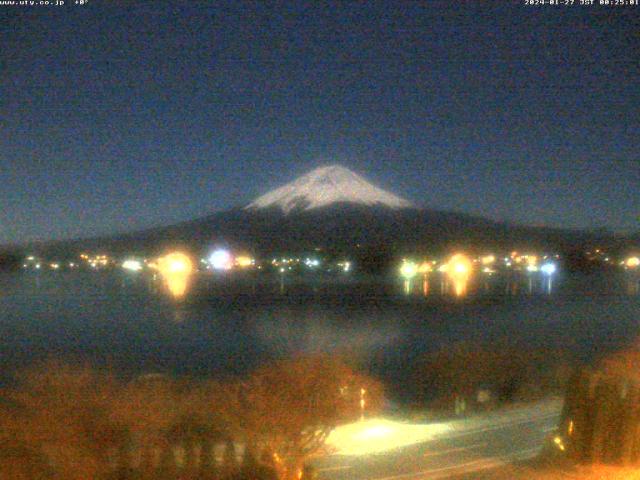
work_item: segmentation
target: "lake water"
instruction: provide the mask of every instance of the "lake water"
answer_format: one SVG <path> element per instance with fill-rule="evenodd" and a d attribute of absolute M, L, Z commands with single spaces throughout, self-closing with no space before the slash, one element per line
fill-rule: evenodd
<path fill-rule="evenodd" d="M 200 274 L 189 296 L 183 301 L 172 300 L 151 276 L 117 271 L 89 272 L 72 271 L 68 272 L 22 272 L 0 275 L 0 364 L 4 372 L 49 356 L 110 366 L 129 373 L 167 372 L 203 376 L 217 376 L 244 372 L 268 359 L 316 351 L 347 352 L 398 392 L 407 381 L 410 365 L 419 355 L 462 340 L 487 341 L 508 339 L 512 343 L 529 346 L 568 349 L 585 361 L 634 341 L 640 334 L 640 298 L 637 279 L 622 272 L 588 275 L 559 275 L 549 292 L 537 276 L 529 283 L 526 276 L 516 280 L 498 276 L 477 281 L 468 296 L 460 299 L 443 293 L 440 279 L 434 274 L 425 297 L 422 282 L 416 282 L 410 295 L 405 295 L 401 283 L 390 280 L 346 278 L 341 281 L 310 281 L 295 283 L 287 277 L 282 286 L 278 277 L 230 282 Z"/>

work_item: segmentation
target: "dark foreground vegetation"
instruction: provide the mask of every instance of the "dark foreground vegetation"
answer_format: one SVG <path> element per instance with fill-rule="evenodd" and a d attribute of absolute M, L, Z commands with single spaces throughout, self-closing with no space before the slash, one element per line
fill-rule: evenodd
<path fill-rule="evenodd" d="M 463 415 L 470 412 L 486 410 L 512 403 L 537 400 L 549 395 L 562 395 L 573 368 L 573 359 L 564 351 L 516 347 L 505 342 L 485 344 L 481 343 L 460 342 L 424 356 L 419 359 L 414 370 L 414 383 L 418 396 L 418 408 L 426 408 L 439 415 L 446 416 L 453 414 Z"/>
<path fill-rule="evenodd" d="M 375 412 L 382 404 L 382 388 L 377 382 L 356 372 L 339 358 L 315 356 L 275 362 L 258 369 L 247 377 L 224 383 L 204 380 L 175 379 L 164 376 L 146 376 L 126 381 L 107 371 L 52 362 L 20 372 L 14 385 L 3 389 L 0 406 L 0 478 L 16 480 L 217 479 L 288 479 L 304 477 L 305 463 L 322 450 L 326 437 L 336 425 L 357 419 L 361 413 L 361 388 L 367 391 L 367 411 Z"/>
<path fill-rule="evenodd" d="M 572 458 L 581 463 L 629 465 L 640 466 L 640 351 L 632 350 L 618 353 L 605 359 L 593 368 L 583 368 L 576 372 L 569 383 L 559 432 L 567 446 L 567 452 Z"/>
<path fill-rule="evenodd" d="M 0 391 L 0 479 L 25 480 L 210 480 L 271 479 L 282 480 L 314 478 L 309 461 L 327 452 L 324 440 L 336 426 L 361 418 L 365 399 L 367 416 L 375 415 L 383 406 L 383 387 L 378 381 L 360 373 L 341 356 L 314 355 L 272 362 L 243 377 L 222 381 L 149 375 L 128 379 L 107 370 L 51 361 L 17 372 L 14 381 Z M 438 416 L 462 415 L 498 407 L 514 402 L 533 400 L 554 393 L 562 394 L 570 374 L 568 358 L 559 352 L 519 349 L 506 344 L 490 345 L 461 343 L 422 357 L 415 367 L 415 387 L 420 396 L 418 408 Z"/>
<path fill-rule="evenodd" d="M 557 432 L 550 437 L 541 455 L 536 459 L 518 464 L 512 464 L 491 472 L 486 478 L 509 480 L 570 478 L 584 480 L 640 480 L 640 346 L 637 342 L 632 347 L 605 357 L 592 366 L 575 369 L 567 384 L 564 406 Z"/>

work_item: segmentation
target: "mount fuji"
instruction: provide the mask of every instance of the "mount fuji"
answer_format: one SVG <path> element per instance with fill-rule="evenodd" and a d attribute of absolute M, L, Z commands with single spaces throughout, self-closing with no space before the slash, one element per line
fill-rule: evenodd
<path fill-rule="evenodd" d="M 411 203 L 395 195 L 373 185 L 357 174 L 339 165 L 332 165 L 318 168 L 279 188 L 261 196 L 245 207 L 246 210 L 277 207 L 287 214 L 294 210 L 308 210 L 325 207 L 337 203 L 348 203 L 371 206 L 385 206 L 391 208 L 408 208 L 413 207 Z"/>
<path fill-rule="evenodd" d="M 399 254 L 441 251 L 453 248 L 482 249 L 508 249 L 547 248 L 562 252 L 597 242 L 602 245 L 612 238 L 584 231 L 514 225 L 458 212 L 446 212 L 421 208 L 398 196 L 371 184 L 361 176 L 339 165 L 332 165 L 318 168 L 281 187 L 266 193 L 245 205 L 179 224 L 109 237 L 60 242 L 45 245 L 31 251 L 76 253 L 84 249 L 98 250 L 114 254 L 128 254 L 134 252 L 153 254 L 181 245 L 194 251 L 206 251 L 215 245 L 227 245 L 232 248 L 247 250 L 259 255 L 308 252 L 316 250 L 371 258 L 382 255 L 389 258 Z"/>

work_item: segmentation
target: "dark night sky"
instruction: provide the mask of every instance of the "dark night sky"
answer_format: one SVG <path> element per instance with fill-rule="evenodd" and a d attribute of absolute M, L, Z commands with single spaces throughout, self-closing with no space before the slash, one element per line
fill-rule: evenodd
<path fill-rule="evenodd" d="M 341 163 L 389 190 L 430 208 L 465 211 L 514 222 L 585 228 L 604 227 L 624 231 L 640 229 L 640 7 L 532 7 L 516 2 L 458 1 L 326 3 L 297 1 L 270 8 L 262 2 L 117 2 L 90 1 L 85 7 L 0 7 L 0 243 L 97 235 L 186 220 L 240 204 L 322 163 Z"/>

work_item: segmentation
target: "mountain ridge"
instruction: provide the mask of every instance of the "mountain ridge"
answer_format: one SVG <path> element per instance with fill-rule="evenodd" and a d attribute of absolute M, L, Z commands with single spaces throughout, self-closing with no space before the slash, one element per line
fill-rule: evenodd
<path fill-rule="evenodd" d="M 303 251 L 319 248 L 346 252 L 358 245 L 375 250 L 404 251 L 451 248 L 546 248 L 565 251 L 599 242 L 606 242 L 615 245 L 634 242 L 634 237 L 623 239 L 597 232 L 511 224 L 471 214 L 418 208 L 409 202 L 368 182 L 362 177 L 341 166 L 333 165 L 318 168 L 285 185 L 258 197 L 251 203 L 183 222 L 131 232 L 86 239 L 56 241 L 41 245 L 26 246 L 37 252 L 75 251 L 88 250 L 124 254 L 143 252 L 151 254 L 177 247 L 205 250 L 215 245 L 225 245 L 262 254 Z"/>

